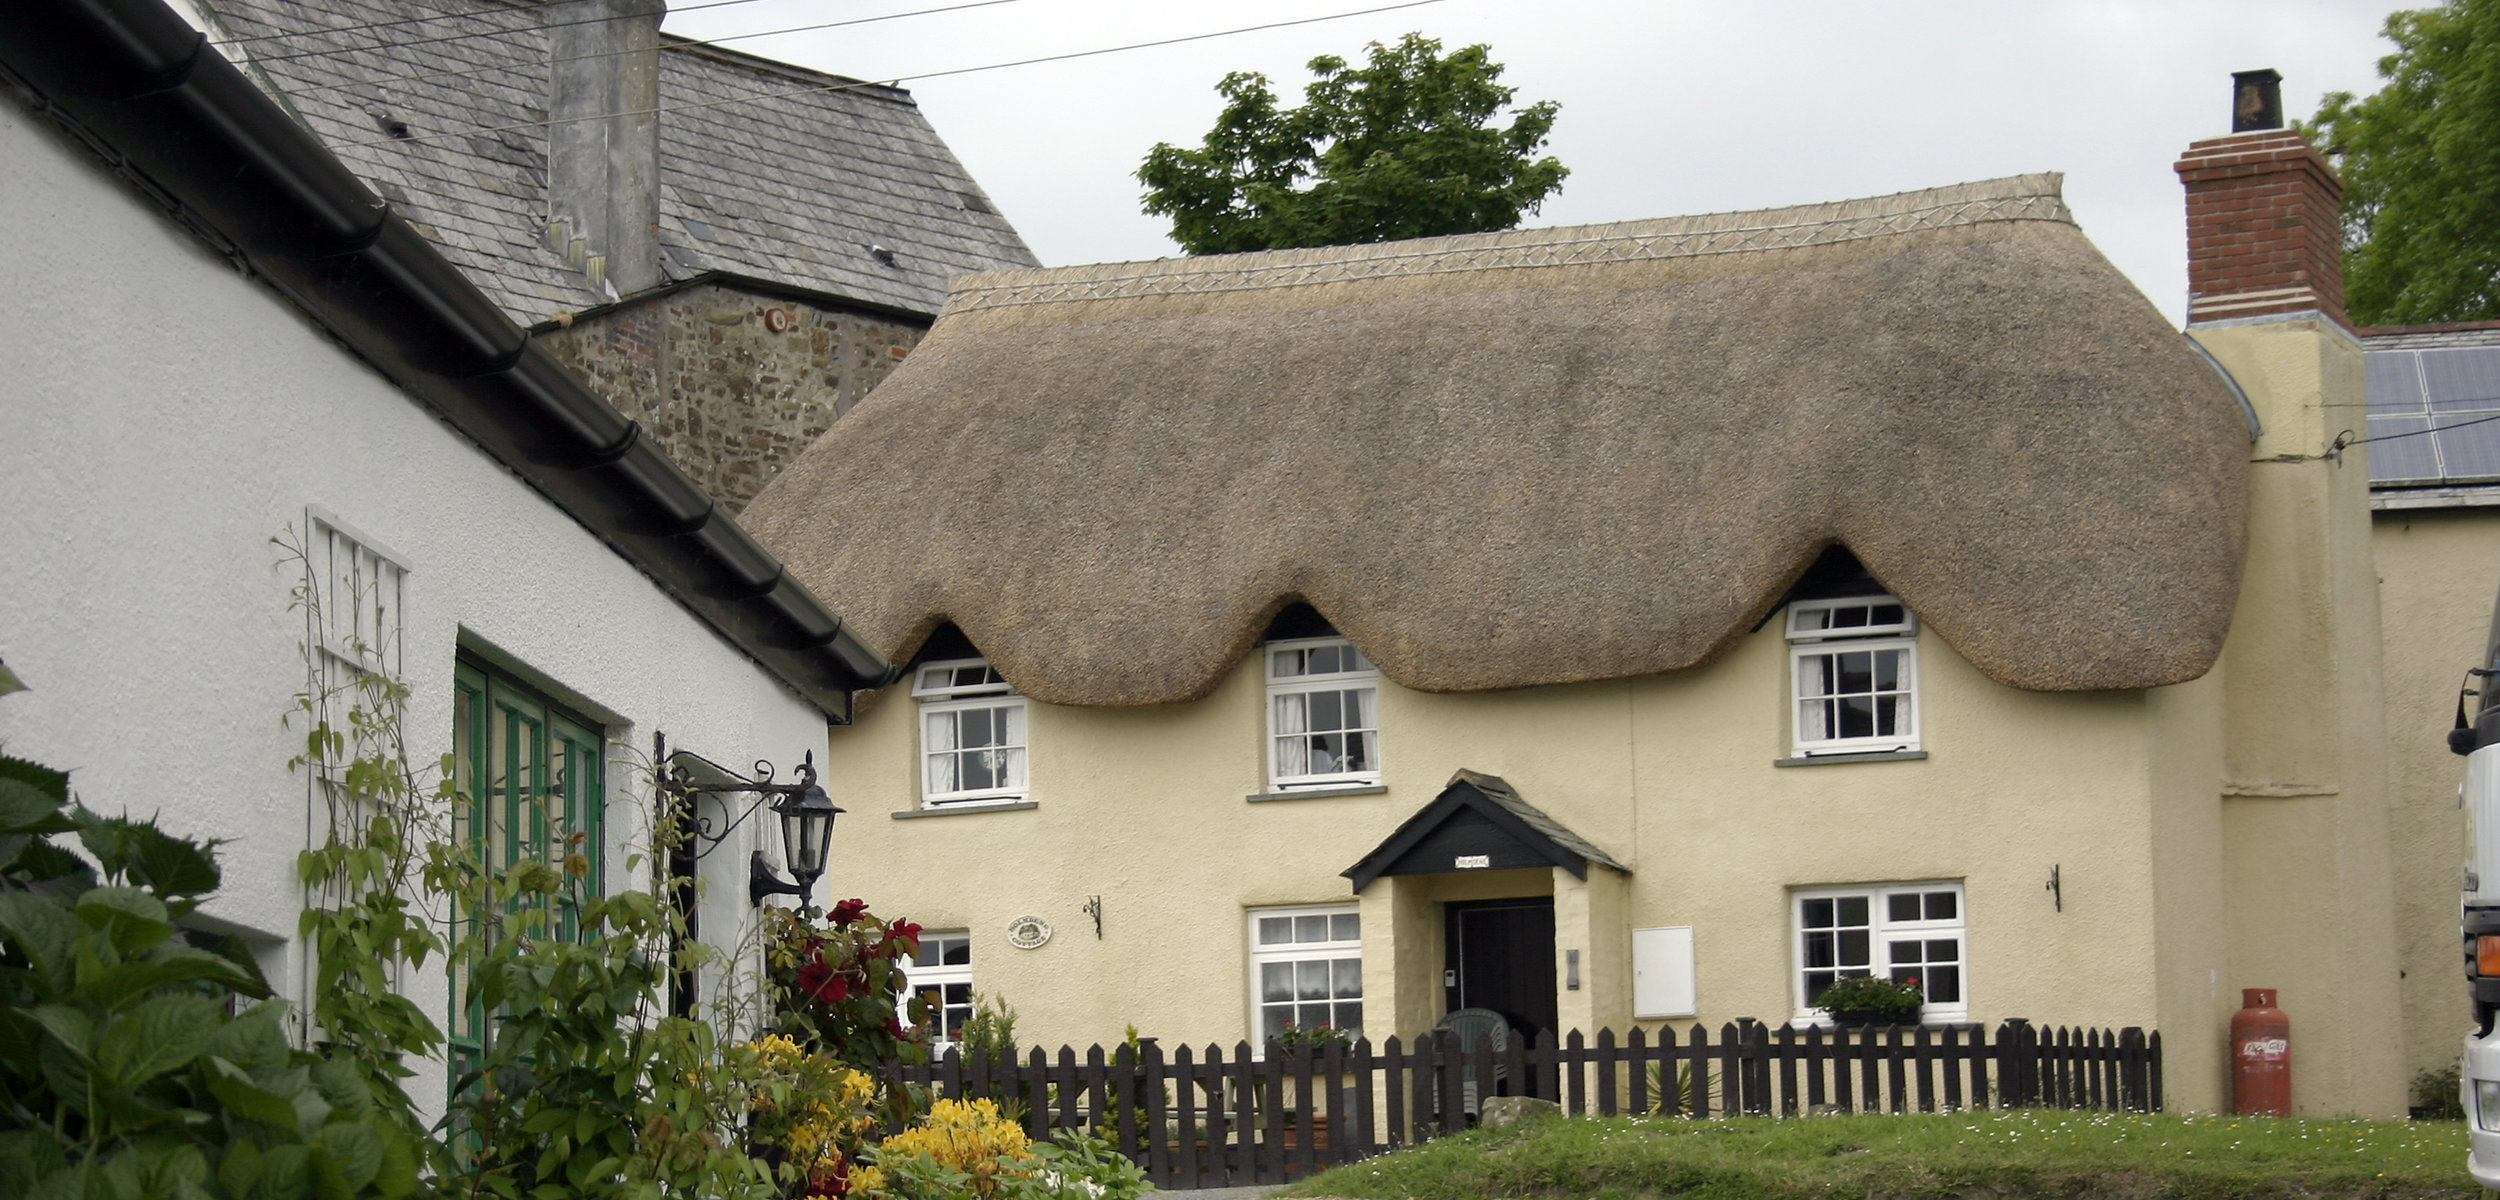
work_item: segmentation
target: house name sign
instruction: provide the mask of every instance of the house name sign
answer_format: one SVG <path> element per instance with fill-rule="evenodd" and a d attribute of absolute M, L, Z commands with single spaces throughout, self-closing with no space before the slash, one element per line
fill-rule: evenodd
<path fill-rule="evenodd" d="M 1018 949 L 1027 950 L 1037 949 L 1049 941 L 1053 931 L 1048 922 L 1036 915 L 1025 915 L 1012 920 L 1007 927 L 1007 939 L 1010 945 Z"/>
<path fill-rule="evenodd" d="M 1490 867 L 1490 855 L 1482 854 L 1474 855 L 1459 855 L 1454 857 L 1454 869 L 1486 869 Z"/>

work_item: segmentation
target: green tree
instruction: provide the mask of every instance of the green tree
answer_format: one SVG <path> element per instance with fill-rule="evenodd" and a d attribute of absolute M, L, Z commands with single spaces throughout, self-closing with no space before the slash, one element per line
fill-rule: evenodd
<path fill-rule="evenodd" d="M 2455 0 L 2438 8 L 2394 12 L 2383 32 L 2399 49 L 2377 64 L 2386 86 L 2363 100 L 2342 92 L 2328 94 L 2306 131 L 2327 153 L 2339 155 L 2344 182 L 2345 270 L 2348 309 L 2364 325 L 2500 319 L 2500 0 Z"/>
<path fill-rule="evenodd" d="M 1144 209 L 1173 220 L 1172 237 L 1191 255 L 1365 242 L 1509 229 L 1560 188 L 1568 170 L 1553 156 L 1538 158 L 1559 108 L 1548 100 L 1516 109 L 1507 128 L 1492 124 L 1516 91 L 1498 83 L 1502 69 L 1479 44 L 1442 56 L 1440 42 L 1411 32 L 1393 46 L 1370 44 L 1367 65 L 1357 67 L 1334 55 L 1313 58 L 1303 107 L 1281 110 L 1263 74 L 1229 73 L 1216 88 L 1228 101 L 1216 125 L 1197 150 L 1157 144 L 1136 174 L 1145 187 Z"/>

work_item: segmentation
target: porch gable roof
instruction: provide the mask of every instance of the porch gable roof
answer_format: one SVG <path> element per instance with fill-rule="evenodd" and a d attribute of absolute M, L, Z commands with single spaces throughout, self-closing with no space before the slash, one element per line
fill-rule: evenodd
<path fill-rule="evenodd" d="M 1436 798 L 1404 822 L 1387 839 L 1342 874 L 1351 879 L 1357 895 L 1382 875 L 1427 874 L 1457 870 L 1558 866 L 1585 880 L 1590 863 L 1628 872 L 1628 868 L 1522 799 L 1514 787 L 1498 777 L 1460 768 Z M 1461 857 L 1481 858 L 1481 864 L 1464 868 L 1457 865 Z"/>

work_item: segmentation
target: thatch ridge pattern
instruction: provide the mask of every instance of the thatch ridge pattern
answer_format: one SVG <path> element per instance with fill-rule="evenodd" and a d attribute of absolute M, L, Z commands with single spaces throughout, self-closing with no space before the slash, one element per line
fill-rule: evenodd
<path fill-rule="evenodd" d="M 2061 176 L 2049 173 L 1856 201 L 1774 210 L 1433 238 L 1352 247 L 1208 256 L 1089 267 L 978 272 L 955 276 L 944 311 L 952 314 L 1025 305 L 1272 289 L 1369 279 L 1681 258 L 1819 246 L 1920 231 L 2007 221 L 2073 222 L 2058 188 Z"/>

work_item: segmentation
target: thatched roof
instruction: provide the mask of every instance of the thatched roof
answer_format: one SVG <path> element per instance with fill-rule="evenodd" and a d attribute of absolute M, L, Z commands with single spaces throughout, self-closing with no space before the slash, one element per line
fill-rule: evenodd
<path fill-rule="evenodd" d="M 958 276 L 936 327 L 900 370 L 773 481 L 741 519 L 870 643 L 899 661 L 950 619 L 1029 695 L 1054 703 L 1140 706 L 1208 693 L 1287 602 L 1307 599 L 1397 682 L 1426 691 L 1473 691 L 1669 672 L 1704 662 L 1758 622 L 1826 544 L 1843 543 L 1949 643 L 1992 679 L 2038 690 L 2135 688 L 2194 679 L 2214 662 L 2234 603 L 2246 529 L 2247 426 L 2220 378 L 2076 229 L 2049 174 L 1791 209 L 1306 250 Z"/>

